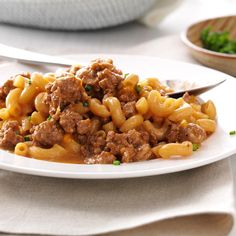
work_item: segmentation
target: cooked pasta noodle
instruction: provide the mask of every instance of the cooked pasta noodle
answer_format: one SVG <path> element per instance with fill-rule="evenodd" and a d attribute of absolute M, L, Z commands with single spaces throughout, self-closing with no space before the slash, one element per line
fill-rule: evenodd
<path fill-rule="evenodd" d="M 126 132 L 132 129 L 134 129 L 138 127 L 143 123 L 143 119 L 142 115 L 134 115 L 124 122 L 120 128 L 121 133 L 122 132 Z"/>
<path fill-rule="evenodd" d="M 213 133 L 215 131 L 216 127 L 216 122 L 214 120 L 208 119 L 198 119 L 196 122 L 197 124 L 203 128 L 206 132 Z"/>
<path fill-rule="evenodd" d="M 166 144 L 160 147 L 160 149 L 158 151 L 159 155 L 163 158 L 169 158 L 173 156 L 184 156 L 182 157 L 188 156 L 192 154 L 193 148 L 192 143 L 188 141 L 186 141 L 182 143 L 172 143 Z"/>
<path fill-rule="evenodd" d="M 114 123 L 117 127 L 120 127 L 125 121 L 126 120 L 124 115 L 121 109 L 121 106 L 119 100 L 115 97 L 109 97 L 104 100 L 105 105 L 107 106 L 110 111 L 112 119 Z"/>
<path fill-rule="evenodd" d="M 29 155 L 28 154 L 28 148 L 27 144 L 23 143 L 18 143 L 15 147 L 14 153 L 18 155 L 25 156 Z"/>
<path fill-rule="evenodd" d="M 49 148 L 43 148 L 35 146 L 30 146 L 28 151 L 30 156 L 31 156 L 37 159 L 43 160 L 56 161 L 56 160 L 61 158 L 66 155 L 67 155 L 67 153 L 66 149 L 61 146 L 57 144 L 54 144 L 53 147 Z"/>
<path fill-rule="evenodd" d="M 186 157 L 192 154 L 194 144 L 199 145 L 216 130 L 216 107 L 211 100 L 202 103 L 194 96 L 187 94 L 177 99 L 168 97 L 168 93 L 173 91 L 152 76 L 142 81 L 137 74 L 124 74 L 114 66 L 112 60 L 98 59 L 93 61 L 86 67 L 75 65 L 64 71 L 43 74 L 38 72 L 18 74 L 2 86 L 0 100 L 0 147 L 11 151 L 18 155 L 44 160 L 57 162 L 95 164 L 115 164 L 149 160 L 159 158 Z"/>
<path fill-rule="evenodd" d="M 35 107 L 37 111 L 43 113 L 41 114 L 45 114 L 45 115 L 49 113 L 49 109 L 48 105 L 44 103 L 44 101 L 46 98 L 47 94 L 44 92 L 42 92 L 38 94 L 35 99 L 34 104 L 35 102 Z"/>
<path fill-rule="evenodd" d="M 98 99 L 92 98 L 94 99 L 91 99 L 89 103 L 89 107 L 91 111 L 91 112 L 100 117 L 104 117 L 105 118 L 110 116 L 110 113 L 105 106 L 101 104 L 101 103 Z"/>

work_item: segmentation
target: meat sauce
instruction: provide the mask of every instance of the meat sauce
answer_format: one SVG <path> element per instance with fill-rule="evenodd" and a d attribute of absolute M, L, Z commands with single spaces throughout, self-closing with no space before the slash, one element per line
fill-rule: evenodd
<path fill-rule="evenodd" d="M 180 105 L 185 103 L 192 107 L 192 112 L 186 120 L 176 121 L 170 120 L 166 117 L 157 117 L 147 109 L 144 113 L 137 105 L 140 98 L 148 104 L 148 93 L 153 90 L 159 91 L 163 99 L 169 99 L 164 96 L 170 89 L 160 84 L 158 80 L 139 84 L 137 75 L 133 81 L 115 67 L 112 60 L 95 59 L 86 67 L 74 66 L 59 75 L 22 74 L 14 77 L 6 82 L 0 89 L 0 147 L 7 150 L 13 151 L 17 154 L 43 160 L 66 163 L 87 164 L 111 164 L 117 160 L 125 163 L 143 161 L 158 158 L 153 149 L 160 144 L 179 143 L 186 141 L 200 145 L 211 133 L 203 129 L 196 121 L 194 117 L 195 112 L 201 113 L 202 117 L 208 119 L 208 114 L 201 109 L 201 105 L 194 101 L 190 95 L 186 94 Z M 115 121 L 115 117 L 106 106 L 105 100 L 110 97 L 118 99 L 121 113 L 124 122 L 138 118 L 140 123 L 130 122 L 128 130 L 121 132 L 123 123 L 118 125 Z M 26 104 L 23 92 L 30 90 L 33 98 Z M 18 94 L 20 92 L 12 106 L 8 100 L 10 93 Z M 11 108 L 15 106 L 24 108 L 17 112 Z M 97 104 L 93 110 L 91 101 Z M 148 128 L 146 120 L 153 125 Z M 172 99 L 173 104 L 177 101 Z M 37 80 L 33 79 L 37 76 Z"/>

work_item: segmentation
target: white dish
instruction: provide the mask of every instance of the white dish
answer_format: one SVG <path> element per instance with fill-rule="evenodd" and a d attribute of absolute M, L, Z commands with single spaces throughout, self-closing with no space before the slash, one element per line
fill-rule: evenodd
<path fill-rule="evenodd" d="M 123 164 L 119 166 L 107 165 L 92 165 L 70 164 L 56 163 L 37 160 L 19 156 L 0 150 L 0 168 L 7 170 L 28 174 L 54 177 L 86 179 L 101 179 L 124 178 L 148 176 L 170 173 L 194 168 L 215 162 L 236 153 L 236 137 L 229 136 L 229 131 L 236 129 L 236 112 L 233 104 L 236 99 L 236 80 L 232 77 L 223 73 L 197 65 L 175 61 L 165 60 L 153 57 L 149 57 L 117 55 L 95 55 L 90 54 L 86 55 L 69 56 L 75 59 L 80 63 L 85 63 L 97 57 L 108 57 L 113 59 L 115 65 L 126 73 L 131 72 L 139 74 L 141 78 L 151 76 L 155 76 L 162 80 L 166 79 L 201 80 L 208 81 L 222 79 L 228 79 L 225 83 L 200 97 L 204 100 L 210 99 L 215 102 L 218 112 L 218 126 L 216 132 L 205 141 L 200 149 L 190 157 L 183 159 L 174 159 L 166 160 L 160 159 L 135 163 Z M 23 71 L 54 71 L 55 68 L 22 65 L 11 63 L 0 66 L 1 84 L 10 76 Z"/>

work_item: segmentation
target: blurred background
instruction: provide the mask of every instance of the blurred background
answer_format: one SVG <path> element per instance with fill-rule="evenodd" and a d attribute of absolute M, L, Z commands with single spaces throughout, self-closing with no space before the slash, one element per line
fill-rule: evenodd
<path fill-rule="evenodd" d="M 131 48 L 161 37 L 178 34 L 182 31 L 190 24 L 199 20 L 216 16 L 235 14 L 236 4 L 236 0 L 130 0 L 114 1 L 106 0 L 67 0 L 37 0 L 33 1 L 25 0 L 0 0 L 0 43 L 40 52 L 51 54 L 92 53 L 100 52 L 109 53 L 125 53 Z M 107 27 L 110 23 L 112 27 L 89 30 L 84 29 Z M 98 4 L 101 1 L 102 5 Z"/>

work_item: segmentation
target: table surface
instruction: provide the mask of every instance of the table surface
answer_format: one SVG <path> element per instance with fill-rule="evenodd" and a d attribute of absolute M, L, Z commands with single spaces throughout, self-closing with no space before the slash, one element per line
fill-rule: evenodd
<path fill-rule="evenodd" d="M 212 17 L 217 15 L 230 14 L 234 14 L 233 10 L 236 6 L 236 0 L 210 0 L 206 1 L 202 0 L 186 0 L 179 8 L 168 17 L 161 22 L 156 28 L 150 28 L 146 27 L 140 23 L 135 22 L 112 28 L 95 31 L 69 32 L 51 31 L 23 28 L 9 25 L 0 24 L 0 43 L 8 44 L 8 45 L 53 55 L 62 54 L 93 53 L 127 53 L 132 52 L 132 48 L 140 47 L 140 54 L 148 54 L 148 52 L 142 52 L 142 44 L 161 37 L 173 34 L 177 35 L 190 23 L 200 19 Z M 231 158 L 234 182 L 234 186 L 236 187 L 236 158 Z M 171 52 L 167 50 L 162 50 L 161 57 L 170 58 Z M 231 236 L 236 235 L 236 228 L 235 226 L 230 235 Z M 157 43 L 153 41 L 153 46 L 158 46 Z M 182 50 L 181 53 L 188 53 Z M 178 59 L 178 56 L 173 59 Z M 175 38 L 179 39 L 176 35 Z"/>

